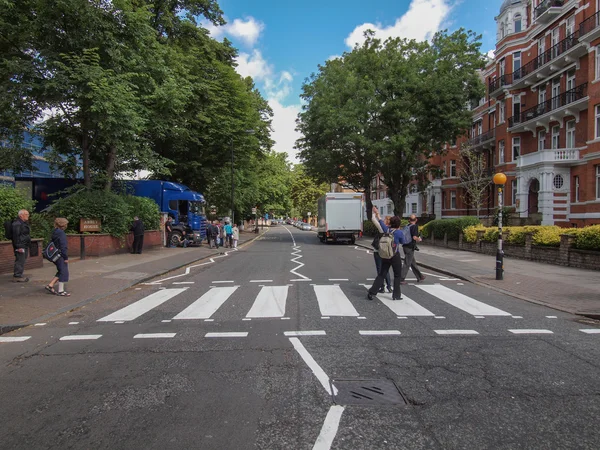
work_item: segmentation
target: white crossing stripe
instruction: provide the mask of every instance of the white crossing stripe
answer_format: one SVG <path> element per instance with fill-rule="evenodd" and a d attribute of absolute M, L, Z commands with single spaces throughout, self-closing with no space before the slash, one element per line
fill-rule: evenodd
<path fill-rule="evenodd" d="M 368 336 L 391 335 L 400 335 L 401 333 L 400 331 L 396 330 L 359 330 L 359 334 L 362 335 Z"/>
<path fill-rule="evenodd" d="M 111 322 L 122 321 L 132 321 L 184 291 L 189 288 L 176 288 L 174 289 L 166 289 L 155 292 L 132 304 L 98 320 L 99 321 Z"/>
<path fill-rule="evenodd" d="M 406 317 L 411 316 L 435 316 L 435 314 L 415 302 L 404 294 L 402 294 L 402 300 L 392 300 L 392 293 L 378 293 L 377 298 L 394 313 L 398 316 Z M 363 284 L 367 289 L 371 287 L 370 286 Z"/>
<path fill-rule="evenodd" d="M 322 316 L 359 316 L 359 314 L 339 286 L 318 286 L 313 286 Z"/>
<path fill-rule="evenodd" d="M 64 336 L 59 339 L 61 341 L 82 340 L 94 340 L 98 339 L 103 336 L 101 335 L 67 335 L 69 336 Z"/>
<path fill-rule="evenodd" d="M 208 338 L 219 337 L 246 337 L 248 336 L 248 332 L 214 332 L 212 333 L 208 333 L 204 336 Z"/>
<path fill-rule="evenodd" d="M 286 302 L 288 291 L 288 285 L 283 286 L 266 286 L 262 287 L 251 308 L 245 318 L 279 318 L 285 316 Z"/>
<path fill-rule="evenodd" d="M 319 336 L 326 335 L 326 332 L 323 330 L 318 330 L 314 331 L 288 331 L 284 332 L 285 337 L 296 336 Z"/>
<path fill-rule="evenodd" d="M 0 336 L 0 343 L 5 342 L 3 343 L 14 342 L 22 342 L 27 340 L 31 338 L 31 336 L 27 336 L 9 337 L 4 337 Z"/>
<path fill-rule="evenodd" d="M 441 335 L 476 335 L 480 334 L 477 331 L 473 330 L 434 330 L 436 334 Z"/>
<path fill-rule="evenodd" d="M 455 307 L 473 315 L 484 316 L 511 316 L 511 314 L 476 300 L 442 285 L 422 285 L 417 287 L 422 290 Z"/>
<path fill-rule="evenodd" d="M 236 290 L 237 290 L 238 286 L 234 286 L 230 287 L 226 287 L 212 288 L 197 300 L 173 318 L 175 319 L 209 319 Z"/>
<path fill-rule="evenodd" d="M 588 334 L 600 334 L 600 329 L 580 329 L 581 332 Z"/>
<path fill-rule="evenodd" d="M 176 336 L 176 333 L 149 333 L 143 334 L 135 334 L 134 339 L 155 338 L 172 338 Z"/>
<path fill-rule="evenodd" d="M 514 334 L 553 334 L 553 332 L 549 330 L 543 329 L 510 329 L 507 331 L 509 331 Z"/>

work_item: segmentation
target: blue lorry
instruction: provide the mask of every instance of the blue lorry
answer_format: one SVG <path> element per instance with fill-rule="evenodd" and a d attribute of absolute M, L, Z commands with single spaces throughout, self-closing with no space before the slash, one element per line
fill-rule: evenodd
<path fill-rule="evenodd" d="M 171 244 L 177 246 L 181 241 L 184 231 L 188 236 L 193 235 L 194 243 L 199 244 L 206 239 L 207 222 L 205 210 L 206 203 L 203 194 L 190 190 L 187 186 L 173 182 L 158 180 L 128 180 L 118 182 L 124 192 L 137 196 L 151 198 L 157 203 L 161 212 L 170 216 L 173 222 L 170 238 Z"/>

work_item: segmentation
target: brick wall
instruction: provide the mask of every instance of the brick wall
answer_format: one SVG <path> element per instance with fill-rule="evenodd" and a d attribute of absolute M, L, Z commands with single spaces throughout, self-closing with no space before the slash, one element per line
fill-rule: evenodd
<path fill-rule="evenodd" d="M 13 272 L 14 264 L 14 253 L 11 241 L 0 241 L 0 273 L 9 273 Z M 42 249 L 42 239 L 33 239 L 30 254 L 26 261 L 25 270 L 37 268 L 41 268 L 43 265 L 43 260 L 41 255 Z M 37 255 L 35 254 L 37 248 Z"/>
<path fill-rule="evenodd" d="M 67 243 L 70 257 L 79 257 L 81 253 L 81 241 L 83 237 L 85 248 L 85 257 L 99 257 L 122 253 L 130 252 L 133 239 L 131 234 L 121 238 L 116 238 L 107 234 L 87 234 L 81 235 L 67 235 Z M 144 249 L 146 249 L 162 245 L 162 235 L 161 231 L 146 231 L 144 237 Z"/>

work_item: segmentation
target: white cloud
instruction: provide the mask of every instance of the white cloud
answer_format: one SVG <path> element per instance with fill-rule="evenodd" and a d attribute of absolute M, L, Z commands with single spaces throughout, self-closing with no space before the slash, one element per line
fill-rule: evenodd
<path fill-rule="evenodd" d="M 301 110 L 300 104 L 285 106 L 276 99 L 269 99 L 269 103 L 274 113 L 272 125 L 273 129 L 272 138 L 275 141 L 274 150 L 278 152 L 286 152 L 288 155 L 288 160 L 293 163 L 298 163 L 297 152 L 294 148 L 295 143 L 302 135 L 295 130 L 296 125 L 295 121 Z"/>
<path fill-rule="evenodd" d="M 377 38 L 384 40 L 391 37 L 398 37 L 411 39 L 415 39 L 421 41 L 430 39 L 435 33 L 441 29 L 442 25 L 447 18 L 451 9 L 450 0 L 412 0 L 408 10 L 404 15 L 397 19 L 393 25 L 385 27 L 380 24 L 365 23 L 358 26 L 350 33 L 345 42 L 348 47 L 352 48 L 357 44 L 361 44 L 365 41 L 364 32 L 370 29 L 374 31 Z"/>
<path fill-rule="evenodd" d="M 488 51 L 486 56 L 492 60 L 495 58 L 495 50 L 490 50 Z"/>
<path fill-rule="evenodd" d="M 202 23 L 202 27 L 206 28 L 214 39 L 218 39 L 226 35 L 237 39 L 241 41 L 249 47 L 252 47 L 258 40 L 265 27 L 264 23 L 258 21 L 252 17 L 248 17 L 246 20 L 238 19 L 232 20 L 234 21 L 223 26 L 215 26 L 211 23 L 207 21 Z"/>
<path fill-rule="evenodd" d="M 245 53 L 244 52 L 240 53 L 236 61 L 237 61 L 238 66 L 236 70 L 241 76 L 245 77 L 250 76 L 256 81 L 263 81 L 268 78 L 271 78 L 273 73 L 273 67 L 267 63 L 262 54 L 259 50 L 254 49 L 251 54 Z"/>

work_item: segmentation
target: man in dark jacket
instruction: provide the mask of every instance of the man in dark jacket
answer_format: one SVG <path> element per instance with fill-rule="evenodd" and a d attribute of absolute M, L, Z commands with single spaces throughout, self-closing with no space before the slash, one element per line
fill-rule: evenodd
<path fill-rule="evenodd" d="M 15 255 L 14 272 L 13 282 L 27 282 L 30 280 L 23 276 L 24 268 L 28 255 L 31 241 L 30 230 L 30 226 L 28 222 L 29 216 L 29 212 L 26 210 L 20 210 L 17 217 L 12 224 L 12 243 Z"/>
<path fill-rule="evenodd" d="M 417 224 L 417 216 L 413 214 L 409 217 L 409 221 L 411 236 L 411 241 L 407 244 L 403 245 L 403 250 L 405 255 L 405 259 L 401 275 L 402 280 L 401 284 L 407 284 L 405 280 L 409 270 L 411 268 L 418 282 L 421 282 L 425 280 L 425 276 L 421 272 L 417 264 L 415 257 L 415 250 L 417 250 L 417 242 L 421 241 Z"/>
<path fill-rule="evenodd" d="M 144 236 L 144 225 L 142 221 L 139 217 L 135 216 L 134 221 L 131 227 L 130 231 L 132 231 L 134 237 L 132 247 L 132 253 L 137 254 L 141 254 L 142 252 Z"/>

